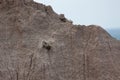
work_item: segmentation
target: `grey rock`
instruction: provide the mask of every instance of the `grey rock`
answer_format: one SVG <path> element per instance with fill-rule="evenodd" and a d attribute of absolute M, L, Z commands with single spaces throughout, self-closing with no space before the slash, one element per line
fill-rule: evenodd
<path fill-rule="evenodd" d="M 120 41 L 116 40 L 103 29 L 101 27 L 94 25 L 87 26 L 81 25 L 74 25 L 68 20 L 63 16 L 61 16 L 55 13 L 50 6 L 45 6 L 45 5 L 34 2 L 31 0 L 1 0 L 0 5 L 0 80 L 120 80 Z M 61 19 L 66 19 L 64 23 Z"/>

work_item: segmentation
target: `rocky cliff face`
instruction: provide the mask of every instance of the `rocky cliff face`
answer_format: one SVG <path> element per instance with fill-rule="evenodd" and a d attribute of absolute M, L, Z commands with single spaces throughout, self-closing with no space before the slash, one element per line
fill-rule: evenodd
<path fill-rule="evenodd" d="M 120 80 L 120 41 L 118 41 L 113 38 L 104 30 L 101 27 L 93 25 L 87 26 L 77 25 L 73 25 L 72 22 L 66 19 L 63 14 L 59 15 L 54 12 L 50 6 L 44 6 L 46 5 L 36 3 L 31 0 L 1 0 L 0 5 L 0 80 Z"/>

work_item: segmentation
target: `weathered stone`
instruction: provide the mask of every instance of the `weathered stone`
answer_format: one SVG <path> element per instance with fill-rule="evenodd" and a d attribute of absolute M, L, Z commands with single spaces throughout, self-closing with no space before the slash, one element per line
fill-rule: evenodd
<path fill-rule="evenodd" d="M 59 17 L 62 22 L 66 22 L 67 20 L 64 16 L 64 14 L 60 14 L 60 17 Z"/>
<path fill-rule="evenodd" d="M 111 37 L 105 30 L 98 26 L 94 25 L 86 26 L 78 25 L 74 25 L 67 20 L 63 23 L 60 19 L 64 19 L 66 18 L 62 17 L 54 12 L 50 6 L 44 6 L 46 5 L 36 3 L 31 0 L 18 0 L 1 0 L 0 9 L 0 80 L 120 80 L 120 45 L 120 41 L 117 40 Z M 13 5 L 10 5 L 15 3 L 19 4 L 21 5 L 11 6 Z M 7 5 L 7 1 L 11 1 L 9 5 Z"/>

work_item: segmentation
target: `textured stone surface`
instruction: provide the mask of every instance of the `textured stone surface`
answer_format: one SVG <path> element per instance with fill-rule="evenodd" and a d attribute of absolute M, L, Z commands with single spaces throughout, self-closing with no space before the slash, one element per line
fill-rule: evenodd
<path fill-rule="evenodd" d="M 36 3 L 31 0 L 1 0 L 0 5 L 0 80 L 120 80 L 120 41 L 117 40 L 113 38 L 104 30 L 101 27 L 93 25 L 88 26 L 80 25 L 73 25 L 70 21 L 65 18 L 63 14 L 59 15 L 54 12 L 50 6 L 44 6 L 46 5 Z M 17 2 L 17 5 L 13 5 L 14 3 L 16 4 Z"/>

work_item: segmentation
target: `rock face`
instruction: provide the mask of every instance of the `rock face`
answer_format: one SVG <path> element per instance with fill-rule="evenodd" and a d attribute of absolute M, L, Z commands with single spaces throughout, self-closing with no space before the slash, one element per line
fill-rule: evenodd
<path fill-rule="evenodd" d="M 44 6 L 46 5 L 36 3 L 31 0 L 1 0 L 0 5 L 0 80 L 120 80 L 120 41 L 117 40 L 113 38 L 104 30 L 101 27 L 93 25 L 88 26 L 80 25 L 73 25 L 72 22 L 66 19 L 63 14 L 59 15 L 54 12 L 50 6 Z"/>

